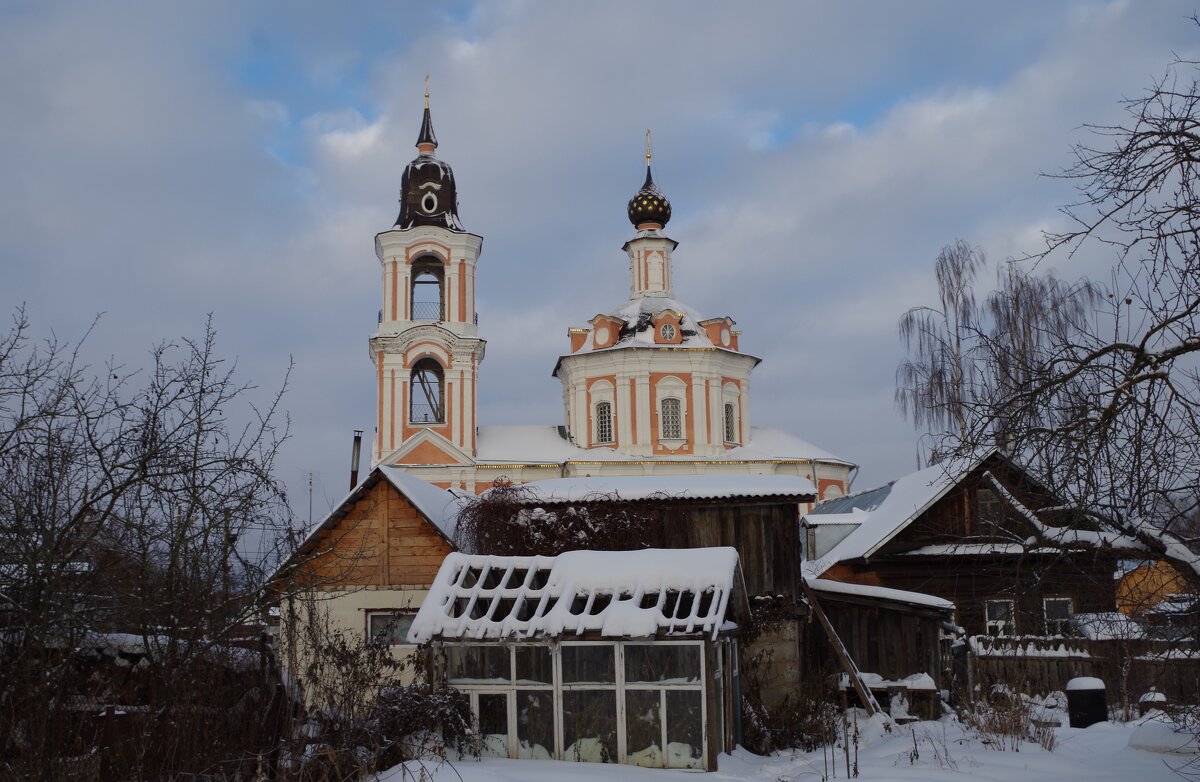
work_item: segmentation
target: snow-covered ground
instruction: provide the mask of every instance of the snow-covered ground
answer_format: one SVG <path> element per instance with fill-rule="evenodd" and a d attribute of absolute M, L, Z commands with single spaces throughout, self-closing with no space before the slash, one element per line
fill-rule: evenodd
<path fill-rule="evenodd" d="M 1156 722 L 1148 725 L 1101 723 L 1086 729 L 1057 728 L 1053 752 L 1026 741 L 1018 751 L 992 749 L 951 719 L 938 722 L 923 722 L 886 731 L 879 722 L 861 723 L 858 753 L 859 779 L 873 782 L 963 780 L 993 780 L 997 782 L 1060 782 L 1079 779 L 1088 782 L 1171 782 L 1200 776 L 1200 758 L 1183 745 L 1188 741 Z M 617 765 L 495 759 L 465 759 L 450 765 L 426 767 L 430 782 L 560 782 L 567 779 L 588 782 L 670 782 L 698 772 L 644 769 Z M 836 774 L 830 765 L 831 750 L 760 757 L 741 750 L 719 757 L 719 770 L 702 779 L 744 782 L 809 782 L 847 778 L 842 749 L 837 749 Z M 382 782 L 400 782 L 421 778 L 416 763 L 397 767 L 381 775 Z M 1135 748 L 1138 744 L 1177 751 L 1151 751 Z M 1183 769 L 1182 777 L 1173 769 Z"/>

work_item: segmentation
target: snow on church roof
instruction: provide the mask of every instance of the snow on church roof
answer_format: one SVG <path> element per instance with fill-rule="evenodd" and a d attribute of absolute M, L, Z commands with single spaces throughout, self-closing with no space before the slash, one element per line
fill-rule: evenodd
<path fill-rule="evenodd" d="M 582 502 L 613 497 L 628 501 L 652 499 L 675 500 L 699 500 L 733 498 L 783 498 L 795 501 L 809 501 L 816 496 L 816 487 L 806 478 L 783 475 L 709 475 L 627 476 L 579 477 L 540 480 L 521 485 L 521 502 L 530 505 L 545 505 Z"/>
<path fill-rule="evenodd" d="M 479 426 L 476 462 L 482 465 L 539 463 L 558 464 L 570 461 L 587 462 L 625 462 L 642 461 L 645 457 L 633 456 L 607 448 L 584 449 L 571 442 L 560 427 L 549 425 L 519 425 L 515 426 Z M 852 464 L 809 442 L 774 428 L 752 427 L 749 442 L 713 457 L 685 456 L 654 456 L 654 462 L 801 461 L 813 460 L 848 465 Z"/>
<path fill-rule="evenodd" d="M 630 347 L 657 348 L 716 348 L 699 324 L 704 318 L 690 307 L 670 297 L 649 295 L 634 298 L 607 314 L 626 323 L 616 343 L 603 348 L 595 348 L 591 339 L 587 340 L 581 348 L 573 354 L 607 351 Z M 668 310 L 681 314 L 680 326 L 683 332 L 683 339 L 677 344 L 658 344 L 655 339 L 655 327 L 651 317 Z"/>
<path fill-rule="evenodd" d="M 714 638 L 723 627 L 736 578 L 738 555 L 730 546 L 673 550 L 653 549 L 634 551 L 572 551 L 552 557 L 489 556 L 454 553 L 447 556 L 410 629 L 407 641 L 414 644 L 436 639 L 514 639 L 596 633 L 604 637 L 648 637 L 663 633 L 670 635 L 711 633 Z"/>

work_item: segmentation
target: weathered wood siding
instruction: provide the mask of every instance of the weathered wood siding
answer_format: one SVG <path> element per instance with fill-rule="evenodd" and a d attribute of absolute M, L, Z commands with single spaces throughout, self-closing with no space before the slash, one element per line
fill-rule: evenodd
<path fill-rule="evenodd" d="M 389 483 L 381 480 L 368 489 L 365 495 L 348 509 L 344 517 L 331 529 L 322 532 L 310 548 L 311 559 L 304 564 L 314 583 L 325 589 L 360 586 L 431 585 L 444 557 L 453 550 L 449 542 Z"/>
<path fill-rule="evenodd" d="M 667 548 L 685 548 L 719 546 L 731 546 L 738 551 L 748 595 L 777 594 L 795 597 L 799 594 L 799 567 L 800 563 L 799 510 L 796 504 L 764 504 L 758 505 L 729 503 L 721 505 L 683 506 L 664 517 L 663 546 Z"/>
<path fill-rule="evenodd" d="M 1052 501 L 1043 491 L 1006 467 L 1002 461 L 992 460 L 967 478 L 884 545 L 870 559 L 840 563 L 825 575 L 835 579 L 930 594 L 952 600 L 957 606 L 956 622 L 972 634 L 985 634 L 985 603 L 989 600 L 1013 600 L 1016 613 L 1016 634 L 1040 634 L 1045 632 L 1043 598 L 1071 597 L 1074 613 L 1113 611 L 1116 597 L 1113 576 L 1117 555 L 1112 550 L 1092 548 L 1036 553 L 975 554 L 969 547 L 1022 544 L 1034 535 L 1033 527 L 1005 503 L 987 508 L 981 501 L 980 490 L 990 490 L 991 485 L 980 476 L 987 469 L 1021 502 L 1032 508 L 1047 507 Z M 961 550 L 943 555 L 915 555 L 907 553 L 926 546 L 961 546 Z M 1065 523 L 1066 519 L 1054 519 L 1054 523 Z"/>
<path fill-rule="evenodd" d="M 945 669 L 949 663 L 942 660 L 940 639 L 941 619 L 936 613 L 885 604 L 879 601 L 861 600 L 823 593 L 817 598 L 853 660 L 862 673 L 876 673 L 886 679 L 897 680 L 918 673 L 927 673 L 941 687 L 946 686 Z M 814 627 L 812 631 L 812 653 L 821 664 L 817 667 L 835 668 L 837 662 L 824 634 Z"/>

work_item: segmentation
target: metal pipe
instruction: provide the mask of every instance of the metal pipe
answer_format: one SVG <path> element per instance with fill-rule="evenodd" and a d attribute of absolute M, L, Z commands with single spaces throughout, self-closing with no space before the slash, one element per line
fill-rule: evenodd
<path fill-rule="evenodd" d="M 360 462 L 361 445 L 363 430 L 354 430 L 351 465 L 350 482 L 350 491 L 357 487 Z"/>

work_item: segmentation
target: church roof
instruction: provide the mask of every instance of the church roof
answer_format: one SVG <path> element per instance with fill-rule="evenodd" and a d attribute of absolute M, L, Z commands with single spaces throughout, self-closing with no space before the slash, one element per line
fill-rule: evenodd
<path fill-rule="evenodd" d="M 513 426 L 479 426 L 476 462 L 484 466 L 490 463 L 506 464 L 582 462 L 644 462 L 645 457 L 633 456 L 606 448 L 589 449 L 580 447 L 570 441 L 561 427 L 550 425 L 517 425 Z M 851 463 L 813 444 L 778 429 L 752 426 L 749 442 L 713 457 L 685 456 L 654 456 L 654 462 L 807 461 L 830 462 L 847 465 Z"/>

